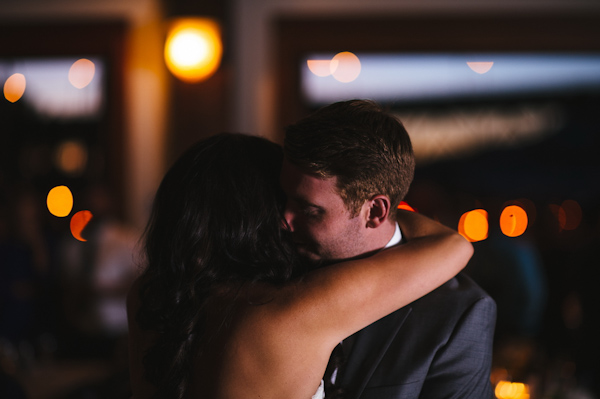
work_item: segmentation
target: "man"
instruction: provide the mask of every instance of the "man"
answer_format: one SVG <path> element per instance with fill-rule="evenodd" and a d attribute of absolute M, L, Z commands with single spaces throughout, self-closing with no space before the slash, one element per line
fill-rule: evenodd
<path fill-rule="evenodd" d="M 400 243 L 403 236 L 396 221 L 397 207 L 406 194 L 414 174 L 414 158 L 409 136 L 400 122 L 369 101 L 353 100 L 327 106 L 287 128 L 284 144 L 285 159 L 281 174 L 281 184 L 288 198 L 285 213 L 285 217 L 301 253 L 315 263 L 329 263 L 351 258 L 367 256 L 386 247 Z M 490 399 L 494 397 L 490 382 L 490 372 L 496 312 L 495 302 L 468 277 L 460 275 L 428 295 L 363 329 L 341 343 L 342 356 L 333 355 L 328 368 L 335 383 L 328 391 L 328 399 L 339 388 L 347 399 L 426 398 Z M 333 363 L 341 358 L 341 365 Z"/>

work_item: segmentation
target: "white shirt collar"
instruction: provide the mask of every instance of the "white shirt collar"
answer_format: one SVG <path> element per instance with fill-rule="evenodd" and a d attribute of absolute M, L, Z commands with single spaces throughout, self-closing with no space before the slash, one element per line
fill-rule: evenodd
<path fill-rule="evenodd" d="M 392 237 L 388 243 L 386 244 L 385 248 L 388 248 L 395 245 L 399 244 L 402 240 L 402 234 L 399 227 L 398 223 L 396 221 L 395 226 L 395 231 Z"/>

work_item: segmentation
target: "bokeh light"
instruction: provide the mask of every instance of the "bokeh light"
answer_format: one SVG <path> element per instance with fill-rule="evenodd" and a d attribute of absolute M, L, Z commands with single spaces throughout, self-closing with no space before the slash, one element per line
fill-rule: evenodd
<path fill-rule="evenodd" d="M 183 18 L 177 20 L 171 27 L 166 41 L 164 53 L 165 61 L 168 68 L 175 76 L 184 81 L 192 83 L 200 81 L 209 77 L 216 71 L 220 63 L 222 55 L 222 47 L 220 29 L 218 23 L 208 18 Z"/>
<path fill-rule="evenodd" d="M 49 191 L 47 198 L 47 205 L 48 209 L 52 215 L 59 217 L 65 217 L 69 215 L 73 207 L 73 196 L 70 190 L 67 186 L 56 186 Z"/>
<path fill-rule="evenodd" d="M 561 224 L 561 227 L 566 230 L 572 230 L 576 229 L 580 225 L 582 218 L 582 209 L 578 202 L 573 200 L 565 200 L 562 204 L 561 208 L 562 208 L 564 212 L 565 218 L 564 224 Z"/>
<path fill-rule="evenodd" d="M 504 208 L 501 214 L 500 219 L 500 226 L 502 233 L 509 237 L 516 237 L 522 235 L 526 231 L 528 224 L 528 219 L 527 214 L 525 210 L 519 206 L 515 205 L 509 205 Z"/>
<path fill-rule="evenodd" d="M 519 206 L 526 212 L 528 219 L 528 224 L 531 225 L 534 223 L 537 217 L 537 211 L 536 206 L 533 201 L 527 198 L 518 198 L 520 199 L 513 200 L 505 203 L 504 206 L 515 205 Z"/>
<path fill-rule="evenodd" d="M 479 74 L 484 74 L 488 72 L 492 67 L 494 63 L 495 62 L 467 62 L 467 66 L 468 65 L 470 69 Z"/>
<path fill-rule="evenodd" d="M 343 83 L 348 83 L 354 81 L 359 75 L 361 71 L 361 64 L 359 58 L 354 54 L 350 52 L 340 52 L 333 57 L 330 65 L 331 73 L 336 80 Z"/>
<path fill-rule="evenodd" d="M 581 224 L 582 218 L 583 213 L 581 207 L 577 201 L 571 200 L 565 200 L 560 206 L 555 204 L 550 204 L 549 207 L 552 212 L 557 219 L 560 230 L 572 230 L 576 229 Z"/>
<path fill-rule="evenodd" d="M 505 381 L 509 380 L 509 373 L 507 369 L 502 367 L 496 367 L 491 370 L 490 380 L 493 386 L 497 386 L 497 384 L 501 381 Z"/>
<path fill-rule="evenodd" d="M 480 209 L 476 209 L 471 211 L 464 213 L 459 220 L 458 232 L 466 239 L 471 242 L 475 242 L 485 240 L 488 236 L 489 228 L 488 215 L 487 211 Z"/>
<path fill-rule="evenodd" d="M 310 71 L 315 75 L 320 77 L 324 77 L 328 76 L 332 74 L 331 68 L 332 60 L 307 60 L 307 65 Z"/>
<path fill-rule="evenodd" d="M 5 98 L 12 103 L 18 101 L 23 95 L 25 91 L 26 85 L 26 80 L 24 75 L 19 73 L 15 73 L 8 78 L 5 82 L 3 90 Z"/>
<path fill-rule="evenodd" d="M 495 390 L 495 394 L 497 399 L 530 399 L 529 389 L 528 385 L 523 383 L 506 381 L 500 381 L 496 386 Z"/>
<path fill-rule="evenodd" d="M 80 59 L 73 63 L 69 71 L 68 78 L 70 83 L 76 88 L 81 89 L 89 85 L 93 79 L 95 74 L 95 64 L 88 59 Z"/>
<path fill-rule="evenodd" d="M 58 169 L 68 175 L 77 176 L 82 174 L 87 164 L 88 154 L 87 148 L 80 141 L 65 141 L 59 145 L 55 152 L 55 163 Z"/>
<path fill-rule="evenodd" d="M 83 210 L 74 214 L 71 219 L 70 224 L 70 229 L 73 237 L 80 241 L 84 242 L 88 241 L 82 236 L 82 232 L 93 217 L 93 214 L 88 210 Z"/>
<path fill-rule="evenodd" d="M 399 205 L 398 204 L 398 209 L 408 210 L 409 211 L 416 212 L 416 210 L 406 202 L 405 201 L 401 201 Z"/>

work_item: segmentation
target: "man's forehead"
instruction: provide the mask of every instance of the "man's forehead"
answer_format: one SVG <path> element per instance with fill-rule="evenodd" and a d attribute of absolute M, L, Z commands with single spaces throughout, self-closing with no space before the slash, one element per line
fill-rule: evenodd
<path fill-rule="evenodd" d="M 282 172 L 289 174 L 305 176 L 311 176 L 315 178 L 324 178 L 316 173 L 313 173 L 288 160 L 285 156 L 282 163 Z"/>
<path fill-rule="evenodd" d="M 304 196 L 317 196 L 320 194 L 333 194 L 339 196 L 337 188 L 337 177 L 333 177 L 325 178 L 311 173 L 307 173 L 289 162 L 284 161 L 281 174 L 281 183 L 283 188 L 289 195 Z M 305 200 L 310 202 L 310 198 L 300 198 Z"/>

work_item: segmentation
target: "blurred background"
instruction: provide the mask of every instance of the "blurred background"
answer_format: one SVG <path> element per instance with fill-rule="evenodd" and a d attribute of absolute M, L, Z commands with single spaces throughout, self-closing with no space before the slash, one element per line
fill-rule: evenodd
<path fill-rule="evenodd" d="M 418 162 L 415 180 L 405 204 L 460 231 L 477 250 L 466 271 L 498 302 L 498 313 L 492 378 L 497 398 L 599 398 L 599 310 L 595 296 L 600 228 L 600 10 L 597 0 L 445 1 L 441 0 L 2 0 L 0 6 L 0 247 L 0 398 L 129 398 L 124 297 L 140 266 L 136 251 L 154 193 L 166 169 L 189 144 L 223 130 L 261 135 L 281 144 L 284 127 L 321 106 L 342 99 L 371 98 L 401 118 L 412 138 Z M 198 24 L 191 28 L 200 38 L 183 29 L 191 17 Z"/>

